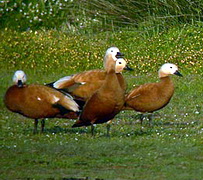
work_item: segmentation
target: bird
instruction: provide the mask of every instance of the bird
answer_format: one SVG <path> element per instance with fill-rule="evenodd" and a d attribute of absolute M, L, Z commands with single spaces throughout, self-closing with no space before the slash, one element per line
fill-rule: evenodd
<path fill-rule="evenodd" d="M 78 112 L 74 112 L 66 113 L 64 117 L 64 115 L 60 116 L 60 118 L 72 119 L 76 119 L 79 117 L 80 113 L 82 110 L 85 103 L 91 96 L 95 91 L 101 87 L 105 80 L 106 74 L 107 73 L 103 70 L 98 70 L 94 71 L 91 71 L 90 76 L 94 78 L 94 82 L 93 80 L 92 82 L 88 79 L 87 83 L 81 84 L 82 88 L 78 88 L 80 87 L 77 85 L 72 85 L 79 89 L 75 91 L 81 93 L 80 96 L 77 96 L 73 93 L 69 92 L 73 97 L 73 98 L 79 106 L 80 111 Z M 116 75 L 123 90 L 126 90 L 126 83 L 124 79 L 122 74 L 122 70 L 126 67 L 126 62 L 123 58 L 119 58 L 116 62 Z M 95 81 L 95 79 L 92 75 L 96 75 L 96 78 L 101 78 L 101 80 Z M 65 91 L 62 89 L 56 89 L 60 91 L 60 92 L 67 93 L 67 91 Z M 86 75 L 82 77 L 84 78 L 88 78 L 88 73 L 83 73 Z M 82 72 L 81 74 L 83 74 Z"/>
<path fill-rule="evenodd" d="M 38 119 L 42 119 L 41 122 L 41 132 L 45 131 L 44 130 L 45 122 L 44 118 L 52 118 L 63 115 L 71 111 L 74 112 L 80 111 L 78 105 L 73 99 L 70 95 L 66 94 L 66 95 L 52 88 L 42 85 L 34 84 L 26 85 L 26 79 L 27 81 L 26 74 L 21 70 L 17 70 L 14 74 L 13 79 L 14 85 L 10 86 L 7 90 L 4 97 L 4 103 L 8 110 L 22 115 L 29 118 L 34 119 L 34 133 L 38 132 L 37 131 Z"/>
<path fill-rule="evenodd" d="M 158 75 L 160 80 L 159 82 L 149 83 L 144 84 L 137 87 L 126 94 L 125 100 L 125 104 L 123 110 L 134 110 L 142 113 L 140 117 L 141 125 L 144 117 L 143 113 L 150 113 L 148 118 L 151 125 L 152 117 L 152 113 L 165 107 L 170 101 L 174 93 L 174 84 L 171 78 L 170 79 L 170 75 L 174 75 L 181 76 L 183 75 L 178 71 L 178 67 L 174 64 L 170 63 L 166 63 L 161 66 L 161 67 L 158 72 Z"/>
<path fill-rule="evenodd" d="M 124 105 L 125 91 L 122 86 L 123 83 L 120 83 L 119 79 L 116 74 L 115 70 L 116 62 L 115 58 L 116 54 L 112 52 L 113 53 L 108 53 L 105 58 L 105 69 L 106 73 L 104 82 L 103 83 L 100 88 L 95 91 L 91 97 L 87 100 L 79 117 L 79 118 L 72 127 L 76 127 L 87 126 L 91 125 L 91 130 L 93 136 L 94 134 L 94 128 L 93 124 L 97 124 L 104 123 L 114 118 L 116 114 L 118 114 Z M 107 132 L 108 137 L 109 136 L 109 132 Z"/>
<path fill-rule="evenodd" d="M 69 93 L 75 98 L 84 102 L 91 97 L 94 92 L 101 87 L 105 80 L 107 73 L 105 70 L 98 69 L 92 70 L 86 71 L 69 76 L 66 76 L 52 83 L 47 84 L 59 90 L 62 90 Z M 123 82 L 123 77 L 121 73 L 122 73 L 123 69 L 130 70 L 134 70 L 128 66 L 127 66 L 126 62 L 123 58 L 123 55 L 117 47 L 111 47 L 109 48 L 108 48 L 104 57 L 104 69 L 106 65 L 106 59 L 109 54 L 112 54 L 112 56 L 115 61 L 119 59 L 120 60 L 116 62 L 116 74 L 118 78 L 121 85 L 122 85 L 123 89 L 126 89 L 126 84 L 124 80 Z"/>
<path fill-rule="evenodd" d="M 67 115 L 66 113 L 66 118 L 76 119 L 79 117 L 80 113 L 81 112 L 86 101 L 91 97 L 93 93 L 101 87 L 105 80 L 106 74 L 108 73 L 104 70 L 100 69 L 93 69 L 95 70 L 91 70 L 82 72 L 68 76 L 66 76 L 54 82 L 46 84 L 49 86 L 58 90 L 64 93 L 68 92 L 72 95 L 74 99 L 78 104 L 80 108 L 80 112 L 78 113 L 71 112 L 71 116 Z M 116 47 L 111 47 L 107 49 L 107 50 L 104 57 L 104 68 L 105 68 L 106 61 L 106 57 L 110 54 L 114 55 L 113 56 L 114 60 L 116 60 L 116 65 L 115 72 L 116 70 L 116 75 L 124 91 L 125 89 L 126 91 L 126 83 L 123 77 L 122 72 L 123 70 L 127 70 L 132 71 L 134 70 L 128 66 L 126 61 L 123 58 L 124 54 L 120 52 L 120 50 Z M 107 124 L 107 128 L 111 128 L 109 124 Z"/>

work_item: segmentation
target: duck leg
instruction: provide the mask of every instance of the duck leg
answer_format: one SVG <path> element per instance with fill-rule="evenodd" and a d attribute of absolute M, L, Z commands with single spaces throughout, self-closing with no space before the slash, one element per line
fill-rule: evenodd
<path fill-rule="evenodd" d="M 94 136 L 94 124 L 91 124 L 91 135 Z"/>
<path fill-rule="evenodd" d="M 144 115 L 145 114 L 140 114 L 140 119 L 141 127 L 143 125 Z"/>
<path fill-rule="evenodd" d="M 33 134 L 36 134 L 37 132 L 38 120 L 39 119 L 35 119 L 34 122 L 34 127 Z"/>
<path fill-rule="evenodd" d="M 150 127 L 153 126 L 152 120 L 153 118 L 153 113 L 149 113 L 151 114 L 148 114 L 149 124 Z"/>
<path fill-rule="evenodd" d="M 108 121 L 106 126 L 107 130 L 107 137 L 110 137 L 110 129 L 112 121 L 111 119 L 110 121 Z"/>
<path fill-rule="evenodd" d="M 45 132 L 44 131 L 45 123 L 45 119 L 42 119 L 41 122 L 41 133 Z"/>

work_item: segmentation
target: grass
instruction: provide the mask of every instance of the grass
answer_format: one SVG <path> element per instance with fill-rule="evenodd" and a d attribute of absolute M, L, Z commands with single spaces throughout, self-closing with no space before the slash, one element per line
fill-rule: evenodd
<path fill-rule="evenodd" d="M 62 30 L 66 32 L 83 33 L 91 33 L 107 31 L 116 31 L 124 27 L 131 28 L 139 27 L 140 30 L 148 32 L 153 30 L 160 31 L 165 30 L 172 26 L 176 26 L 180 24 L 188 24 L 186 23 L 194 24 L 199 21 L 202 21 L 203 17 L 203 7 L 202 0 L 183 0 L 179 1 L 175 0 L 169 0 L 165 1 L 161 0 L 130 0 L 126 1 L 120 0 L 100 0 L 99 2 L 96 0 L 89 1 L 73 0 L 70 1 L 66 0 L 32 0 L 32 2 L 25 0 L 12 1 L 2 0 L 0 3 L 0 28 L 8 27 L 14 30 L 18 29 L 20 31 L 46 29 L 50 29 L 54 28 Z"/>
<path fill-rule="evenodd" d="M 133 179 L 203 179 L 203 153 L 202 149 L 203 141 L 203 116 L 202 101 L 203 97 L 202 90 L 203 63 L 202 59 L 203 47 L 201 42 L 203 38 L 202 24 L 194 26 L 188 25 L 171 28 L 160 33 L 149 34 L 135 31 L 105 32 L 95 35 L 73 35 L 56 31 L 38 31 L 18 32 L 7 29 L 0 32 L 0 62 L 1 76 L 0 95 L 2 100 L 7 88 L 12 84 L 11 79 L 15 70 L 22 69 L 28 74 L 28 83 L 47 83 L 66 75 L 89 69 L 102 68 L 102 57 L 109 46 L 116 45 L 124 52 L 129 63 L 135 70 L 134 72 L 124 72 L 129 91 L 134 85 L 158 81 L 157 72 L 158 68 L 165 62 L 177 63 L 184 78 L 172 77 L 176 86 L 175 94 L 170 103 L 163 109 L 155 113 L 153 127 L 149 127 L 146 119 L 142 128 L 137 117 L 138 113 L 131 111 L 120 112 L 112 123 L 111 138 L 107 138 L 105 124 L 96 126 L 96 137 L 91 137 L 89 128 L 82 128 L 70 129 L 75 120 L 61 119 L 52 119 L 46 120 L 46 130 L 44 134 L 32 135 L 33 121 L 29 119 L 8 111 L 1 100 L 0 104 L 1 146 L 0 179 L 7 179 Z"/>

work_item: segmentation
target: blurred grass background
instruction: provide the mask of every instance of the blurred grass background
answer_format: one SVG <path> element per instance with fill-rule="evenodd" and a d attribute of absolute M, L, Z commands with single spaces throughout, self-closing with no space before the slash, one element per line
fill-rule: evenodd
<path fill-rule="evenodd" d="M 186 72 L 202 74 L 202 61 L 201 61 L 203 50 L 202 48 L 203 6 L 202 0 L 193 0 L 195 1 L 182 0 L 178 1 L 174 0 L 133 0 L 126 1 L 120 0 L 117 1 L 113 0 L 90 1 L 80 0 L 34 0 L 31 2 L 28 0 L 18 0 L 14 1 L 4 0 L 0 2 L 0 26 L 1 50 L 0 57 L 2 61 L 7 60 L 8 69 L 21 68 L 25 68 L 29 67 L 43 71 L 57 70 L 62 66 L 68 67 L 70 71 L 76 72 L 80 70 L 99 68 L 105 51 L 110 46 L 114 45 L 119 47 L 125 54 L 130 63 L 135 69 L 135 74 L 145 73 L 149 71 L 156 71 L 165 62 L 175 63 L 182 67 Z"/>
<path fill-rule="evenodd" d="M 66 32 L 91 33 L 107 31 L 116 31 L 126 27 L 127 28 L 137 28 L 141 31 L 149 32 L 154 30 L 161 31 L 164 29 L 181 24 L 194 24 L 198 21 L 202 21 L 203 5 L 202 0 L 179 0 L 181 1 L 173 0 L 107 0 L 99 0 L 101 1 L 94 0 L 90 1 L 80 0 L 31 0 L 33 1 L 25 0 L 18 0 L 14 1 L 6 0 L 2 0 L 0 3 L 1 21 L 0 19 L 1 28 L 8 27 L 13 29 L 24 30 L 50 29 L 54 28 L 62 30 Z"/>

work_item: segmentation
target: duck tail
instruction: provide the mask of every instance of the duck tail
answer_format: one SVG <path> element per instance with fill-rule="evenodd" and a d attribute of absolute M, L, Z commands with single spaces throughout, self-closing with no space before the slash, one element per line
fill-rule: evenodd
<path fill-rule="evenodd" d="M 60 104 L 65 108 L 72 111 L 77 112 L 79 111 L 79 105 L 75 102 L 73 98 L 67 96 L 63 96 L 65 97 L 61 99 L 58 103 Z"/>

